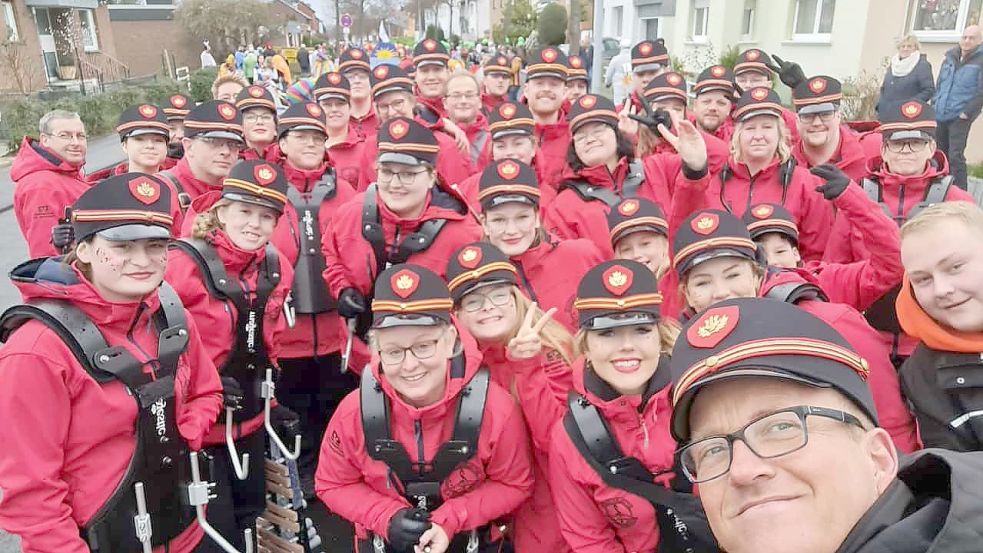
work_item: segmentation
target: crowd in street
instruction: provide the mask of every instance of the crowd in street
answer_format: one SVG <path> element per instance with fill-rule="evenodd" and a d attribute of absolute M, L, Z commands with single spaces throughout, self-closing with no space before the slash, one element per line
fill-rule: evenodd
<path fill-rule="evenodd" d="M 691 76 L 673 71 L 664 41 L 624 42 L 603 76 L 615 99 L 590 92 L 590 59 L 550 46 L 520 51 L 480 45 L 466 52 L 427 37 L 383 64 L 370 48 L 318 46 L 296 52 L 300 73 L 292 74 L 284 51 L 247 45 L 222 60 L 211 100 L 197 104 L 184 94 L 122 110 L 117 128 L 125 161 L 86 173 L 87 130 L 78 114 L 56 109 L 40 118 L 38 137 L 25 137 L 13 165 L 14 211 L 31 256 L 9 274 L 24 300 L 0 316 L 0 528 L 20 536 L 24 552 L 323 551 L 322 541 L 304 513 L 316 501 L 350 523 L 357 553 L 531 552 L 626 553 L 961 553 L 977 550 L 983 519 L 983 211 L 969 194 L 965 152 L 968 133 L 983 108 L 983 50 L 979 25 L 968 25 L 935 76 L 913 36 L 901 39 L 884 79 L 875 121 L 847 121 L 842 81 L 754 47 L 741 52 L 734 66 L 712 65 Z M 791 106 L 774 89 L 779 82 L 791 90 Z M 201 64 L 215 63 L 206 43 Z"/>

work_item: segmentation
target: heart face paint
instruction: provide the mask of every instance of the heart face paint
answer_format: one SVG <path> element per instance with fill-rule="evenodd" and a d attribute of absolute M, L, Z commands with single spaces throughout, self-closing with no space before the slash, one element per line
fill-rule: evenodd
<path fill-rule="evenodd" d="M 91 266 L 91 280 L 93 285 L 106 300 L 114 302 L 127 302 L 138 301 L 156 289 L 163 279 L 167 258 L 167 240 L 151 239 L 128 241 L 109 241 L 97 235 L 90 242 L 81 244 L 78 250 L 79 260 Z"/>

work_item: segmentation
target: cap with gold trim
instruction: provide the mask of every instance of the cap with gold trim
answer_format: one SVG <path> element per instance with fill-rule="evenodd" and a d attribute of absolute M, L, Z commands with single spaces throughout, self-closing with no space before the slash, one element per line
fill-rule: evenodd
<path fill-rule="evenodd" d="M 488 129 L 493 140 L 512 135 L 522 135 L 533 136 L 535 129 L 535 123 L 530 110 L 524 103 L 503 102 L 494 108 L 489 116 Z"/>
<path fill-rule="evenodd" d="M 169 137 L 170 129 L 167 118 L 163 110 L 152 104 L 139 104 L 128 108 L 120 115 L 116 129 L 122 140 L 129 137 L 150 134 L 162 135 L 165 139 Z"/>
<path fill-rule="evenodd" d="M 673 266 L 679 276 L 683 276 L 696 265 L 720 257 L 736 257 L 756 261 L 756 247 L 745 224 L 733 214 L 725 211 L 708 209 L 696 212 L 684 221 L 677 230 L 673 242 Z"/>
<path fill-rule="evenodd" d="M 431 326 L 443 323 L 451 324 L 451 310 L 453 303 L 447 285 L 439 276 L 428 269 L 414 264 L 398 264 L 380 273 L 375 282 L 373 299 L 371 307 L 373 318 L 372 328 L 386 328 L 398 326 Z"/>
<path fill-rule="evenodd" d="M 492 244 L 485 242 L 475 242 L 461 247 L 452 255 L 447 268 L 448 287 L 453 300 L 457 302 L 470 293 L 481 288 L 501 284 L 510 284 L 515 285 L 517 281 L 517 270 L 504 253 Z"/>
<path fill-rule="evenodd" d="M 445 67 L 449 64 L 450 57 L 445 46 L 433 38 L 426 38 L 418 43 L 414 48 L 412 55 L 414 66 L 418 68 L 427 65 L 437 65 Z"/>
<path fill-rule="evenodd" d="M 581 57 L 577 55 L 569 55 L 567 61 L 567 82 L 578 80 L 581 80 L 589 82 L 588 75 L 588 70 L 585 64 L 585 60 Z"/>
<path fill-rule="evenodd" d="M 670 99 L 676 99 L 687 102 L 687 85 L 684 76 L 675 72 L 668 72 L 660 75 L 651 80 L 642 93 L 648 103 Z"/>
<path fill-rule="evenodd" d="M 905 140 L 918 139 L 929 140 L 935 138 L 937 126 L 936 115 L 933 106 L 918 100 L 912 100 L 896 105 L 890 106 L 879 111 L 879 119 L 881 123 L 878 130 L 886 140 Z"/>
<path fill-rule="evenodd" d="M 163 105 L 163 110 L 169 121 L 179 121 L 184 119 L 194 104 L 189 96 L 182 94 L 176 94 L 169 97 Z"/>
<path fill-rule="evenodd" d="M 489 58 L 485 63 L 482 68 L 484 75 L 495 74 L 503 74 L 507 76 L 511 76 L 511 64 L 510 60 L 506 55 L 499 54 Z"/>
<path fill-rule="evenodd" d="M 626 236 L 639 232 L 653 232 L 668 237 L 668 225 L 662 208 L 656 203 L 644 198 L 626 198 L 610 211 L 607 219 L 610 237 L 612 246 Z"/>
<path fill-rule="evenodd" d="M 799 232 L 795 217 L 783 206 L 778 204 L 764 203 L 754 206 L 745 213 L 743 220 L 753 241 L 757 240 L 769 233 L 777 233 L 781 234 L 790 240 L 794 246 L 798 246 Z"/>
<path fill-rule="evenodd" d="M 717 303 L 684 325 L 674 347 L 669 364 L 673 384 L 671 398 L 673 405 L 671 428 L 673 437 L 682 444 L 690 439 L 690 407 L 700 389 L 713 382 L 742 377 L 775 378 L 812 387 L 834 389 L 856 404 L 876 425 L 878 419 L 868 382 L 868 363 L 854 349 L 847 340 L 828 324 L 795 305 L 773 299 L 741 298 Z"/>
<path fill-rule="evenodd" d="M 247 160 L 239 162 L 233 166 L 228 176 L 223 179 L 222 197 L 229 200 L 267 207 L 282 213 L 287 200 L 287 192 L 288 182 L 280 166 L 263 160 Z"/>
<path fill-rule="evenodd" d="M 378 136 L 378 155 L 377 162 L 382 163 L 397 163 L 409 165 L 418 165 L 422 163 L 429 163 L 432 167 L 436 164 L 439 148 L 439 144 L 432 131 L 428 129 L 413 119 L 398 117 L 381 124 Z"/>
<path fill-rule="evenodd" d="M 314 97 L 318 102 L 332 98 L 350 102 L 351 94 L 350 82 L 341 73 L 335 72 L 329 72 L 319 76 L 315 83 L 313 93 Z"/>
<path fill-rule="evenodd" d="M 755 87 L 744 92 L 738 100 L 734 110 L 732 116 L 735 121 L 743 121 L 761 115 L 768 115 L 779 118 L 782 118 L 782 107 L 780 98 L 775 90 L 765 87 Z"/>
<path fill-rule="evenodd" d="M 735 96 L 736 92 L 735 77 L 732 70 L 722 65 L 714 65 L 703 70 L 698 77 L 693 89 L 696 96 L 705 93 L 716 91 L 724 92 L 729 97 Z"/>
<path fill-rule="evenodd" d="M 326 121 L 326 117 L 323 110 L 317 103 L 308 102 L 292 104 L 278 117 L 277 132 L 278 137 L 283 137 L 284 134 L 290 131 L 312 130 L 327 134 Z"/>
<path fill-rule="evenodd" d="M 614 103 L 606 97 L 590 94 L 586 94 L 574 101 L 567 118 L 570 123 L 570 130 L 573 135 L 579 128 L 588 123 L 597 122 L 604 123 L 617 129 L 618 121 L 618 115 Z"/>
<path fill-rule="evenodd" d="M 631 49 L 631 64 L 633 72 L 656 71 L 661 69 L 669 65 L 669 55 L 663 41 L 642 40 Z"/>
<path fill-rule="evenodd" d="M 751 71 L 760 73 L 770 78 L 772 74 L 771 70 L 768 66 L 771 62 L 770 56 L 760 49 L 752 48 L 740 53 L 734 67 L 734 74 L 737 75 Z"/>
<path fill-rule="evenodd" d="M 799 84 L 793 91 L 793 104 L 800 115 L 829 112 L 837 110 L 843 98 L 842 85 L 837 79 L 827 76 L 815 76 Z"/>
<path fill-rule="evenodd" d="M 530 54 L 527 59 L 527 80 L 536 78 L 547 77 L 552 77 L 565 81 L 567 77 L 567 56 L 562 51 L 555 47 L 550 46 L 535 51 Z"/>
<path fill-rule="evenodd" d="M 277 110 L 275 101 L 273 95 L 266 87 L 258 85 L 251 85 L 241 90 L 237 96 L 235 104 L 237 108 L 241 113 L 250 108 L 261 107 L 270 110 L 276 115 Z"/>
<path fill-rule="evenodd" d="M 338 72 L 342 73 L 354 69 L 359 69 L 367 72 L 371 70 L 370 63 L 370 56 L 361 48 L 352 47 L 343 51 L 339 57 Z"/>
<path fill-rule="evenodd" d="M 414 81 L 410 77 L 405 70 L 398 66 L 386 64 L 381 64 L 374 68 L 371 73 L 371 90 L 374 98 L 377 99 L 388 92 L 400 91 L 414 93 Z"/>
<path fill-rule="evenodd" d="M 480 177 L 478 199 L 483 210 L 488 210 L 507 203 L 521 203 L 535 207 L 539 206 L 541 193 L 539 187 L 538 178 L 534 169 L 522 162 L 510 159 L 505 159 L 492 162 L 483 171 Z"/>
<path fill-rule="evenodd" d="M 585 330 L 601 330 L 624 326 L 658 323 L 660 316 L 660 307 L 664 297 L 659 293 L 657 279 L 646 266 L 636 261 L 622 259 L 603 262 L 587 272 L 580 282 L 574 307 L 577 311 L 579 327 Z"/>
<path fill-rule="evenodd" d="M 185 138 L 220 138 L 244 142 L 241 114 L 234 104 L 220 100 L 211 100 L 203 103 L 193 108 L 184 119 Z"/>
<path fill-rule="evenodd" d="M 97 233 L 104 239 L 112 241 L 125 241 L 145 239 L 170 239 L 172 222 L 170 188 L 155 177 L 142 173 L 133 172 L 108 178 L 94 185 L 84 192 L 72 206 L 72 223 L 76 239 L 80 242 Z"/>

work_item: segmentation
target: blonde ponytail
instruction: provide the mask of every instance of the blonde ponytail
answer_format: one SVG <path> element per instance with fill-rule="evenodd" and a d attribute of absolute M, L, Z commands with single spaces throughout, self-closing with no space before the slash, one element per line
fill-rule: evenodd
<path fill-rule="evenodd" d="M 194 221 L 192 232 L 192 237 L 196 239 L 204 239 L 211 233 L 216 230 L 224 230 L 224 226 L 220 221 L 217 215 L 217 209 L 230 205 L 231 201 L 224 199 L 220 199 L 208 210 L 197 215 Z"/>

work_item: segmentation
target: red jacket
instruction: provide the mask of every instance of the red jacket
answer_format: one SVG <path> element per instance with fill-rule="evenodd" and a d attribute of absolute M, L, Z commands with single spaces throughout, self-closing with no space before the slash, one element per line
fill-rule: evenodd
<path fill-rule="evenodd" d="M 422 109 L 427 109 L 429 110 L 438 117 L 442 119 L 448 117 L 443 101 L 443 96 L 431 98 L 423 97 L 417 90 L 416 95 L 416 100 Z"/>
<path fill-rule="evenodd" d="M 364 139 L 359 137 L 352 124 L 349 124 L 349 130 L 347 139 L 329 147 L 327 153 L 329 163 L 335 170 L 338 177 L 354 186 L 359 180 L 359 176 L 361 171 L 362 153 L 364 146 Z"/>
<path fill-rule="evenodd" d="M 38 321 L 29 321 L 12 335 L 0 351 L 0 379 L 7 384 L 0 387 L 0 443 L 4 444 L 4 453 L 0 458 L 0 486 L 3 490 L 3 500 L 0 504 L 0 525 L 7 531 L 20 536 L 23 553 L 89 553 L 89 549 L 79 532 L 111 496 L 126 473 L 136 449 L 135 432 L 137 413 L 135 401 L 118 380 L 102 385 L 89 376 L 57 334 Z M 92 319 L 110 346 L 121 346 L 137 359 L 146 362 L 145 371 L 155 370 L 146 351 L 156 356 L 158 335 L 149 318 L 160 304 L 155 293 L 148 296 L 141 302 L 115 303 L 105 300 L 74 268 L 60 281 L 43 280 L 33 283 L 16 283 L 25 300 L 40 299 L 68 300 Z M 201 448 L 204 435 L 216 419 L 223 403 L 217 371 L 199 339 L 200 334 L 194 320 L 188 315 L 189 344 L 180 358 L 175 381 L 175 402 L 179 432 L 194 451 Z M 191 552 L 202 539 L 202 530 L 194 523 L 170 543 L 170 552 Z"/>
<path fill-rule="evenodd" d="M 797 306 L 824 321 L 838 331 L 869 364 L 868 382 L 872 393 L 880 424 L 891 436 L 897 448 L 904 453 L 911 453 L 922 447 L 918 437 L 915 422 L 902 397 L 897 372 L 890 360 L 887 349 L 877 333 L 866 321 L 858 311 L 847 305 L 814 300 L 801 300 Z M 758 294 L 763 297 L 777 284 L 810 280 L 802 270 L 785 270 L 769 275 Z"/>
<path fill-rule="evenodd" d="M 507 96 L 494 96 L 486 92 L 482 92 L 481 95 L 482 106 L 486 114 L 490 113 L 501 103 L 507 101 Z"/>
<path fill-rule="evenodd" d="M 237 309 L 231 301 L 220 300 L 211 295 L 206 288 L 204 276 L 193 259 L 181 249 L 173 249 L 169 251 L 166 279 L 177 291 L 185 307 L 195 320 L 198 327 L 211 330 L 201 336 L 203 346 L 215 367 L 221 370 L 235 342 L 238 319 Z M 224 231 L 215 230 L 208 239 L 221 259 L 230 278 L 237 278 L 244 290 L 250 290 L 250 301 L 254 301 L 259 265 L 265 260 L 265 247 L 255 251 L 241 250 L 233 244 Z M 270 294 L 264 311 L 263 338 L 271 362 L 276 366 L 279 355 L 279 339 L 286 327 L 282 307 L 291 287 L 294 271 L 285 256 L 279 254 L 280 282 Z M 204 444 L 208 446 L 225 443 L 225 418 L 224 413 L 206 436 Z M 235 438 L 251 434 L 263 425 L 263 414 L 258 414 L 254 419 L 235 424 L 234 433 Z"/>
<path fill-rule="evenodd" d="M 491 371 L 492 379 L 506 390 L 512 390 L 521 408 L 532 441 L 534 464 L 534 485 L 532 497 L 515 511 L 514 520 L 513 540 L 517 551 L 569 552 L 569 548 L 560 533 L 547 477 L 549 473 L 548 454 L 554 423 L 565 415 L 567 395 L 573 389 L 572 370 L 558 353 L 552 350 L 531 359 L 516 360 L 509 358 L 505 349 L 500 345 L 482 347 L 483 363 Z"/>
<path fill-rule="evenodd" d="M 488 131 L 488 121 L 484 114 L 479 112 L 475 121 L 470 124 L 457 123 L 460 128 L 465 132 L 472 149 L 469 155 L 469 160 L 470 164 L 469 171 L 471 175 L 480 173 L 492 160 L 490 146 L 492 141 L 490 133 Z M 480 146 L 480 150 L 475 148 L 479 145 L 479 140 L 483 140 Z"/>
<path fill-rule="evenodd" d="M 586 272 L 610 257 L 606 257 L 593 241 L 585 239 L 556 240 L 553 236 L 545 240 L 540 240 L 521 255 L 512 257 L 511 261 L 518 271 L 520 288 L 545 311 L 554 307 L 558 309 L 553 318 L 573 332 L 577 330 L 577 320 L 573 306 L 578 286 Z"/>
<path fill-rule="evenodd" d="M 370 107 L 367 113 L 363 116 L 358 118 L 353 115 L 350 118 L 350 129 L 354 130 L 357 137 L 363 141 L 370 141 L 375 140 L 380 123 L 373 105 L 370 102 Z"/>
<path fill-rule="evenodd" d="M 873 201 L 869 199 L 860 187 L 851 185 L 837 198 L 832 202 L 841 217 L 864 229 L 862 239 L 872 253 L 870 258 L 849 263 L 831 263 L 815 261 L 805 264 L 805 268 L 814 275 L 821 288 L 826 292 L 831 302 L 847 304 L 860 312 L 867 309 L 879 298 L 889 291 L 901 280 L 904 270 L 900 257 L 900 237 L 898 227 Z"/>
<path fill-rule="evenodd" d="M 15 184 L 13 199 L 15 215 L 22 234 L 27 242 L 30 259 L 60 254 L 51 243 L 51 230 L 65 214 L 65 208 L 71 206 L 90 186 L 82 177 L 81 166 L 72 166 L 32 138 L 25 136 L 10 169 L 10 178 Z"/>
<path fill-rule="evenodd" d="M 871 159 L 879 158 L 882 140 L 879 132 L 872 132 L 859 134 L 854 131 L 844 124 L 840 126 L 840 141 L 837 149 L 829 161 L 834 164 L 852 179 L 858 182 L 867 175 L 867 162 Z M 806 155 L 801 140 L 794 145 L 793 154 L 800 166 L 806 169 L 813 167 Z"/>
<path fill-rule="evenodd" d="M 186 193 L 192 202 L 201 196 L 211 192 L 221 192 L 222 187 L 221 183 L 217 185 L 211 185 L 196 178 L 193 174 L 186 158 L 182 158 L 173 168 L 161 170 L 175 177 L 180 183 L 184 193 Z M 178 192 L 169 178 L 161 176 L 160 179 L 171 189 L 172 197 L 171 214 L 174 218 L 173 232 L 175 236 L 180 235 L 185 225 L 185 219 L 190 219 L 192 225 L 194 217 L 182 212 L 179 202 Z"/>
<path fill-rule="evenodd" d="M 682 164 L 681 158 L 674 148 L 664 140 L 660 140 L 653 152 L 647 155 L 642 160 L 646 179 L 646 183 L 639 195 L 658 204 L 667 214 L 670 210 L 675 193 L 675 184 L 681 176 Z M 729 154 L 729 147 L 727 143 L 707 133 L 701 131 L 707 149 L 708 159 L 708 169 L 711 174 L 716 174 L 727 161 Z"/>
<path fill-rule="evenodd" d="M 440 149 L 436 164 L 436 170 L 441 179 L 448 187 L 463 182 L 472 174 L 470 161 L 466 155 L 459 150 L 453 138 L 443 132 L 438 131 L 440 124 L 433 130 Z M 368 186 L 376 181 L 376 160 L 378 156 L 378 140 L 375 138 L 364 143 L 360 165 L 361 170 L 356 188 L 360 191 L 364 191 Z M 423 123 L 418 117 L 417 121 Z"/>
<path fill-rule="evenodd" d="M 574 446 L 559 418 L 554 428 L 549 455 L 550 467 L 549 479 L 561 531 L 571 550 L 580 553 L 653 553 L 657 547 L 659 535 L 655 509 L 649 501 L 625 491 L 607 486 Z M 596 406 L 625 455 L 637 458 L 648 470 L 657 475 L 656 482 L 667 486 L 673 478 L 673 455 L 677 445 L 669 433 L 671 409 L 669 398 L 670 387 L 640 396 L 620 396 L 595 374 L 586 369 L 582 358 L 574 365 L 574 388 Z"/>
<path fill-rule="evenodd" d="M 254 149 L 247 147 L 241 150 L 240 151 L 239 158 L 243 160 L 257 160 L 262 159 L 274 163 L 278 163 L 282 155 L 277 141 L 274 141 L 263 149 L 262 155 Z"/>
<path fill-rule="evenodd" d="M 558 122 L 554 124 L 535 124 L 534 135 L 538 144 L 537 157 L 537 163 L 542 166 L 543 173 L 549 175 L 562 175 L 569 172 L 567 157 L 569 148 L 572 143 L 572 136 L 565 113 L 562 109 L 558 115 Z M 560 185 L 560 180 L 554 180 L 549 184 Z"/>
<path fill-rule="evenodd" d="M 479 527 L 510 513 L 529 498 L 533 485 L 532 467 L 528 439 L 520 411 L 509 393 L 494 383 L 490 383 L 479 437 L 478 452 L 463 468 L 456 469 L 441 485 L 442 505 L 432 512 L 432 521 L 442 526 L 449 536 Z M 316 493 L 329 509 L 353 523 L 358 539 L 367 539 L 370 533 L 387 538 L 388 525 L 393 514 L 411 505 L 393 485 L 398 479 L 383 462 L 370 459 L 367 455 L 361 416 L 359 390 L 355 390 L 342 401 L 329 422 L 322 445 L 315 480 Z M 439 447 L 450 439 L 456 416 L 456 399 L 462 388 L 480 368 L 481 356 L 473 342 L 466 334 L 462 339 L 466 363 L 465 378 L 448 378 L 443 400 L 423 408 L 415 408 L 402 401 L 382 375 L 377 357 L 373 360 L 372 369 L 390 403 L 389 412 L 392 438 L 401 443 L 414 463 L 432 460 Z"/>
<path fill-rule="evenodd" d="M 761 203 L 771 203 L 782 204 L 795 216 L 800 235 L 799 250 L 805 262 L 821 259 L 825 249 L 833 219 L 833 211 L 829 204 L 815 188 L 823 184 L 822 180 L 801 167 L 794 168 L 788 187 L 784 192 L 780 180 L 780 164 L 777 158 L 767 167 L 754 176 L 750 176 L 747 166 L 730 158 L 728 164 L 730 175 L 725 184 L 721 182 L 721 173 L 708 173 L 698 180 L 690 180 L 683 174 L 678 182 L 672 209 L 672 224 L 678 224 L 681 219 L 700 209 L 711 208 L 728 210 L 740 219 L 749 207 Z M 690 187 L 687 191 L 680 193 L 679 187 Z M 685 202 L 679 198 L 686 198 Z"/>

